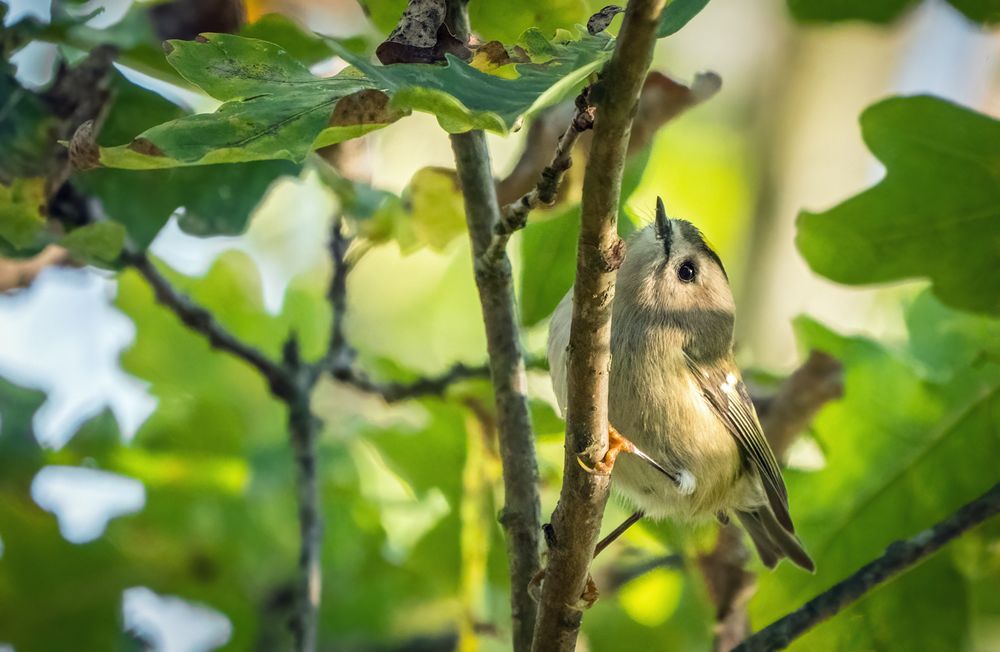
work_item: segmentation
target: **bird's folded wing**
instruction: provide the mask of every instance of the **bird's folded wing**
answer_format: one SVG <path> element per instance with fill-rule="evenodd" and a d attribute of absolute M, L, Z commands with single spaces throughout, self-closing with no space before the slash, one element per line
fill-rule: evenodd
<path fill-rule="evenodd" d="M 686 355 L 687 364 L 709 405 L 734 437 L 745 460 L 753 466 L 761 479 L 770 506 L 780 524 L 790 532 L 794 531 L 787 504 L 787 493 L 777 461 L 764 435 L 751 399 L 738 370 L 729 360 L 724 359 L 707 364 L 698 362 Z"/>

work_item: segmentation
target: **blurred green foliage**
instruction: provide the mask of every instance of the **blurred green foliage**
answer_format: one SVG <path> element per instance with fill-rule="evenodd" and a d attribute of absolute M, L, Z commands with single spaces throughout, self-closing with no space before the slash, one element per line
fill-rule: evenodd
<path fill-rule="evenodd" d="M 908 9 L 915 7 L 918 3 L 913 0 L 787 0 L 789 11 L 799 20 L 809 22 L 829 22 L 849 20 L 860 20 L 878 23 L 887 23 L 897 18 Z M 1000 21 L 1000 2 L 996 0 L 947 0 L 951 5 L 971 20 L 987 24 L 995 24 Z"/>
<path fill-rule="evenodd" d="M 35 441 L 31 421 L 45 396 L 0 379 L 0 639 L 23 651 L 130 649 L 122 636 L 121 591 L 139 585 L 213 607 L 231 619 L 231 650 L 287 649 L 290 590 L 299 546 L 285 410 L 250 366 L 217 351 L 159 304 L 137 273 L 118 272 L 115 306 L 136 324 L 136 339 L 120 360 L 126 372 L 148 383 L 157 409 L 128 443 L 109 412 L 90 419 L 61 450 L 43 450 Z M 788 470 L 789 491 L 801 534 L 820 570 L 814 577 L 786 567 L 761 575 L 750 613 L 757 627 L 783 614 L 879 554 L 889 542 L 925 528 L 994 482 L 1000 461 L 1000 326 L 996 314 L 995 264 L 997 215 L 980 209 L 996 203 L 996 121 L 937 99 L 911 98 L 881 102 L 861 117 L 867 143 L 889 168 L 885 181 L 830 211 L 800 218 L 799 248 L 817 271 L 837 281 L 864 284 L 917 276 L 934 284 L 906 305 L 907 338 L 897 342 L 843 335 L 805 317 L 797 323 L 800 346 L 828 351 L 846 365 L 846 396 L 824 409 L 808 433 L 824 459 L 819 470 Z M 266 16 L 236 36 L 175 44 L 171 61 L 188 80 L 233 107 L 195 116 L 119 75 L 100 145 L 121 144 L 144 132 L 178 164 L 213 158 L 246 162 L 138 171 L 102 169 L 76 174 L 72 184 L 100 202 L 111 222 L 72 231 L 64 242 L 85 259 L 108 264 L 121 244 L 122 228 L 139 247 L 148 245 L 178 207 L 182 229 L 199 236 L 242 233 L 268 190 L 305 171 L 318 173 L 364 245 L 350 276 L 348 332 L 364 366 L 380 379 L 407 380 L 458 361 L 483 362 L 485 347 L 457 186 L 448 170 L 424 167 L 401 195 L 337 176 L 326 163 L 250 159 L 304 159 L 331 113 L 243 147 L 230 147 L 226 121 L 268 103 L 261 124 L 291 116 L 317 99 L 232 73 L 234 64 L 324 89 L 329 111 L 347 91 L 372 84 L 353 71 L 334 83 L 314 78 L 305 67 L 336 52 L 391 90 L 405 108 L 433 112 L 447 129 L 486 126 L 506 132 L 516 120 L 569 95 L 610 53 L 607 37 L 553 38 L 556 29 L 570 30 L 602 3 L 575 1 L 492 3 L 471 2 L 472 25 L 483 37 L 551 46 L 549 63 L 521 64 L 516 82 L 466 66 L 379 69 L 353 54 L 364 40 L 334 42 L 311 35 L 281 17 Z M 313 407 L 327 420 L 319 448 L 325 532 L 321 638 L 330 648 L 363 650 L 407 644 L 435 649 L 507 649 L 507 560 L 496 514 L 503 501 L 489 387 L 469 380 L 438 396 L 392 405 L 329 382 L 317 387 Z M 1000 527 L 989 523 L 801 639 L 794 649 L 968 649 L 978 629 L 1000 620 Z M 714 543 L 711 526 L 689 532 L 667 524 L 642 524 L 595 565 L 597 579 L 672 552 L 686 561 L 643 574 L 604 595 L 583 621 L 590 649 L 701 650 L 711 645 L 713 610 L 693 557 Z M 644 225 L 655 194 L 665 194 L 671 214 L 699 222 L 728 262 L 737 257 L 751 196 L 740 135 L 707 130 L 687 117 L 629 162 L 623 187 L 622 234 Z M 293 278 L 277 315 L 264 310 L 259 271 L 246 254 L 228 251 L 201 278 L 163 272 L 235 334 L 275 358 L 291 332 L 310 361 L 323 355 L 330 321 L 323 264 Z M 29 493 L 36 472 L 52 464 L 100 469 L 136 478 L 147 487 L 143 511 L 115 519 L 97 541 L 70 545 Z M 573 281 L 579 205 L 568 198 L 551 211 L 537 212 L 513 242 L 520 315 L 530 341 Z M 120 46 L 124 63 L 184 84 L 154 47 L 146 6 L 136 4 L 121 25 L 104 33 L 63 21 L 29 33 L 82 49 L 107 40 Z M 563 460 L 562 423 L 547 398 L 544 373 L 531 373 L 531 408 L 537 430 L 545 514 L 555 503 Z M 35 137 L 51 118 L 30 92 L 3 78 L 15 102 L 0 124 L 0 138 L 23 163 L 51 144 Z M 0 201 L 0 233 L 16 247 L 28 203 Z M 675 32 L 707 3 L 703 0 L 673 0 L 661 32 Z M 389 32 L 405 2 L 365 2 L 377 30 Z M 19 198 L 37 175 L 24 165 L 0 191 Z M 859 9 L 887 19 L 896 9 L 875 3 Z M 282 207 L 282 224 L 294 229 L 296 210 Z M 606 522 L 624 517 L 625 507 L 612 503 Z"/>

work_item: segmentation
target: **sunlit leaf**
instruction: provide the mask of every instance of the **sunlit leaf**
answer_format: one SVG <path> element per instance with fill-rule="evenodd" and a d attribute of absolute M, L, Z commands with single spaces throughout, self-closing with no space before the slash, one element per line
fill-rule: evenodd
<path fill-rule="evenodd" d="M 841 283 L 866 284 L 928 276 L 938 297 L 950 306 L 987 313 L 1000 314 L 1000 267 L 995 263 L 1000 255 L 1000 121 L 937 98 L 920 96 L 885 100 L 867 109 L 861 116 L 862 134 L 869 148 L 887 167 L 886 177 L 875 186 L 825 212 L 800 214 L 797 245 L 814 271 Z"/>
<path fill-rule="evenodd" d="M 709 0 L 671 0 L 663 11 L 657 36 L 661 38 L 669 36 L 679 31 L 707 5 Z"/>
<path fill-rule="evenodd" d="M 456 237 L 464 233 L 466 229 L 464 204 L 457 178 L 452 171 L 433 168 L 423 168 L 414 175 L 408 187 L 408 198 L 411 209 L 411 217 L 414 231 L 419 239 L 434 249 L 443 249 Z"/>
<path fill-rule="evenodd" d="M 244 231 L 248 218 L 274 180 L 283 175 L 297 175 L 301 167 L 289 161 L 277 160 L 207 166 L 195 169 L 177 168 L 161 170 L 126 171 L 102 168 L 76 173 L 73 182 L 77 187 L 100 198 L 104 212 L 115 221 L 124 225 L 133 241 L 140 246 L 148 245 L 177 208 L 184 208 L 179 224 L 185 231 L 199 235 L 235 235 Z M 181 117 L 184 111 L 156 94 L 133 84 L 119 74 L 114 79 L 115 101 L 98 138 L 100 144 L 121 142 L 151 126 Z"/>

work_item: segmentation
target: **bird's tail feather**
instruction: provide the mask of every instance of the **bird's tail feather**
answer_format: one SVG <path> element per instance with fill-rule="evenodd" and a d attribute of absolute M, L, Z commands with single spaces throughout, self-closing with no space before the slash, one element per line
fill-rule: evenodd
<path fill-rule="evenodd" d="M 810 572 L 815 572 L 815 565 L 795 535 L 787 531 L 778 521 L 769 508 L 763 507 L 753 511 L 738 511 L 737 516 L 749 534 L 762 561 L 769 568 L 774 568 L 781 559 L 787 557 L 795 564 Z"/>

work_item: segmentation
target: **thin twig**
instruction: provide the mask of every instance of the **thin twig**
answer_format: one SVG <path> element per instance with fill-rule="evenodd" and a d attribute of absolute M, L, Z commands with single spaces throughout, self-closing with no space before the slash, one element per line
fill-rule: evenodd
<path fill-rule="evenodd" d="M 317 378 L 316 368 L 302 362 L 299 356 L 297 341 L 293 335 L 284 346 L 284 364 L 295 371 L 296 389 L 287 401 L 290 442 L 296 465 L 296 491 L 300 531 L 300 545 L 295 610 L 292 626 L 297 652 L 315 652 L 317 645 L 317 619 L 321 596 L 322 582 L 321 552 L 322 548 L 322 516 L 317 464 L 317 442 L 322 423 L 311 412 L 310 395 Z"/>
<path fill-rule="evenodd" d="M 539 206 L 551 206 L 554 202 L 563 177 L 572 165 L 572 150 L 580 135 L 593 127 L 594 113 L 588 99 L 589 86 L 576 99 L 576 111 L 570 123 L 557 142 L 556 150 L 550 163 L 542 171 L 535 187 L 515 201 L 505 206 L 501 212 L 501 218 L 495 224 L 491 241 L 482 256 L 482 260 L 494 265 L 502 255 L 512 234 L 526 225 L 529 212 Z"/>
<path fill-rule="evenodd" d="M 607 395 L 610 360 L 611 311 L 617 270 L 623 258 L 624 247 L 616 232 L 623 171 L 631 126 L 643 80 L 651 60 L 658 20 L 664 4 L 663 0 L 633 0 L 628 5 L 612 59 L 605 68 L 595 92 L 596 116 L 592 146 L 585 173 L 568 366 L 567 431 L 563 482 L 560 499 L 551 521 L 556 541 L 549 554 L 532 649 L 574 651 L 583 613 L 575 607 L 585 588 L 609 490 L 609 477 L 587 474 L 577 463 L 578 454 L 596 461 L 604 455 L 608 445 Z"/>
<path fill-rule="evenodd" d="M 294 392 L 294 384 L 288 370 L 256 348 L 244 342 L 224 328 L 215 318 L 211 312 L 194 302 L 191 298 L 177 290 L 159 271 L 146 254 L 140 251 L 126 251 L 122 256 L 123 261 L 134 268 L 150 284 L 158 301 L 176 314 L 186 326 L 203 335 L 213 347 L 227 352 L 243 360 L 259 371 L 267 381 L 273 394 L 286 401 Z"/>
<path fill-rule="evenodd" d="M 980 497 L 968 503 L 934 526 L 908 539 L 890 544 L 882 556 L 867 564 L 852 575 L 792 612 L 745 640 L 734 652 L 754 652 L 784 649 L 795 639 L 817 624 L 833 616 L 887 580 L 915 565 L 961 534 L 1000 513 L 1000 482 Z"/>
<path fill-rule="evenodd" d="M 382 382 L 372 380 L 363 371 L 353 368 L 340 369 L 334 375 L 335 379 L 360 391 L 381 396 L 388 404 L 405 400 L 435 396 L 443 396 L 451 386 L 464 380 L 479 379 L 487 379 L 491 376 L 488 365 L 473 366 L 457 363 L 440 375 L 421 377 L 409 382 L 386 381 Z"/>
<path fill-rule="evenodd" d="M 360 391 L 379 396 L 388 403 L 395 403 L 405 400 L 444 396 L 453 385 L 469 380 L 489 380 L 491 376 L 490 367 L 486 365 L 467 365 L 463 363 L 456 363 L 442 373 L 435 375 L 422 376 L 408 381 L 374 381 L 365 371 L 354 366 L 338 368 L 333 373 L 334 379 Z M 539 356 L 525 355 L 526 369 L 546 371 L 548 367 L 546 358 Z"/>
<path fill-rule="evenodd" d="M 328 248 L 331 265 L 331 277 L 326 296 L 331 308 L 331 325 L 327 352 L 321 364 L 336 377 L 340 369 L 348 369 L 353 360 L 354 350 L 348 342 L 345 333 L 346 309 L 346 284 L 349 267 L 346 261 L 347 252 L 351 242 L 343 233 L 342 219 L 338 215 L 333 219 L 330 229 L 330 237 Z"/>

